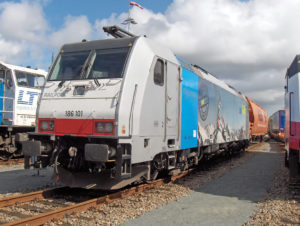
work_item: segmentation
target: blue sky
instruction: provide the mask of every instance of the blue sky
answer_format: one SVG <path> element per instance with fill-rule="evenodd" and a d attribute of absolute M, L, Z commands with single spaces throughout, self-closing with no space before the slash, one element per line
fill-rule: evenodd
<path fill-rule="evenodd" d="M 295 55 L 300 53 L 300 30 L 296 29 L 299 21 L 300 1 L 293 0 L 154 0 L 135 0 L 146 9 L 142 10 L 136 7 L 132 8 L 131 15 L 139 24 L 132 26 L 131 32 L 149 37 L 171 49 L 176 55 L 190 62 L 201 66 L 256 101 L 262 106 L 266 108 L 269 115 L 283 106 L 283 89 L 285 72 Z M 129 1 L 125 0 L 85 0 L 0 0 L 0 60 L 8 63 L 25 66 L 39 67 L 47 70 L 51 63 L 52 51 L 55 55 L 64 43 L 77 42 L 85 39 L 90 40 L 108 38 L 103 34 L 102 26 L 119 25 L 127 16 Z"/>
<path fill-rule="evenodd" d="M 54 28 L 59 28 L 63 24 L 65 16 L 68 15 L 76 16 L 85 15 L 89 18 L 90 21 L 94 21 L 97 19 L 105 18 L 109 17 L 112 13 L 120 14 L 128 11 L 129 1 L 125 0 L 88 0 L 84 1 L 72 0 L 51 0 L 44 4 L 44 11 L 48 20 Z M 134 2 L 136 2 L 146 8 L 151 10 L 156 13 L 165 11 L 172 1 L 168 0 L 139 0 Z"/>
<path fill-rule="evenodd" d="M 51 30 L 57 30 L 62 28 L 64 24 L 65 20 L 67 16 L 77 17 L 82 16 L 86 16 L 89 22 L 93 23 L 95 21 L 103 18 L 107 18 L 111 16 L 112 13 L 117 15 L 128 11 L 129 7 L 129 1 L 125 0 L 114 0 L 112 1 L 96 0 L 78 1 L 70 0 L 47 0 L 42 3 L 43 11 Z M 171 3 L 173 1 L 167 0 L 140 0 L 136 2 L 142 6 L 156 13 L 163 13 Z M 57 53 L 58 49 L 56 48 L 49 49 L 45 49 L 43 54 L 47 57 L 44 61 L 39 63 L 44 69 L 50 63 L 49 59 L 52 58 L 52 55 Z M 30 59 L 29 59 L 25 61 L 22 63 L 25 64 L 33 65 L 36 63 Z M 130 6 L 130 10 L 135 7 Z M 22 2 L 21 0 L 13 2 Z M 110 25 L 115 25 L 113 24 L 107 24 Z"/>

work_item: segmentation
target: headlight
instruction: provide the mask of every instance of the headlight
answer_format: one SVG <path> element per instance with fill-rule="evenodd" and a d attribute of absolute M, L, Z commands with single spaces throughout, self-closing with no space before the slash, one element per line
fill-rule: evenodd
<path fill-rule="evenodd" d="M 54 131 L 54 121 L 49 121 L 43 120 L 39 122 L 39 127 L 41 131 Z"/>
<path fill-rule="evenodd" d="M 105 132 L 106 132 L 110 133 L 113 132 L 113 126 L 112 122 L 109 122 L 105 123 Z"/>
<path fill-rule="evenodd" d="M 40 124 L 40 129 L 43 130 L 48 130 L 48 122 L 46 121 L 41 121 Z"/>
<path fill-rule="evenodd" d="M 96 132 L 101 132 L 99 133 L 104 132 L 104 123 L 102 122 L 96 122 Z"/>
<path fill-rule="evenodd" d="M 97 121 L 99 122 L 95 122 L 95 132 L 98 133 L 106 133 L 110 134 L 113 133 L 114 129 L 114 125 L 113 123 L 115 122 L 109 121 Z"/>

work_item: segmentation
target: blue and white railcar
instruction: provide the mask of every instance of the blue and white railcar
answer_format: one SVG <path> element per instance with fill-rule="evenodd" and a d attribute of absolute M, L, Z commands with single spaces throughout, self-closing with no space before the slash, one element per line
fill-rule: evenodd
<path fill-rule="evenodd" d="M 23 151 L 26 157 L 25 168 L 53 165 L 56 179 L 66 185 L 76 187 L 116 189 L 135 182 L 150 181 L 156 178 L 158 174 L 164 172 L 175 173 L 197 163 L 205 155 L 213 154 L 221 150 L 230 151 L 245 148 L 248 143 L 248 105 L 245 97 L 201 68 L 184 62 L 175 56 L 171 50 L 145 37 L 128 36 L 120 35 L 120 31 L 127 32 L 115 27 L 105 29 L 118 38 L 114 39 L 67 44 L 62 47 L 51 69 L 38 106 L 38 125 L 35 133 L 30 134 L 30 141 L 23 142 Z"/>
<path fill-rule="evenodd" d="M 25 140 L 27 136 L 26 132 L 34 131 L 35 126 L 37 102 L 41 91 L 41 87 L 43 86 L 47 72 L 39 69 L 36 70 L 28 68 L 12 65 L 0 61 L 0 158 L 5 159 L 20 154 L 21 150 L 20 146 L 21 142 Z"/>

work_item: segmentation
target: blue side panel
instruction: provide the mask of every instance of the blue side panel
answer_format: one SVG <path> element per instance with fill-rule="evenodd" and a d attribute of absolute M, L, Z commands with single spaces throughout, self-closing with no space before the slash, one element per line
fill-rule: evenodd
<path fill-rule="evenodd" d="M 0 85 L 0 125 L 2 125 L 3 119 L 3 95 L 4 85 L 2 82 Z"/>
<path fill-rule="evenodd" d="M 190 148 L 197 147 L 198 121 L 198 76 L 190 71 L 182 67 L 182 76 L 183 80 L 182 85 L 182 94 L 181 117 L 181 149 L 185 149 Z"/>
<path fill-rule="evenodd" d="M 280 120 L 279 118 L 280 122 L 280 130 L 283 130 L 284 132 L 285 128 L 285 112 L 284 111 L 280 111 Z"/>

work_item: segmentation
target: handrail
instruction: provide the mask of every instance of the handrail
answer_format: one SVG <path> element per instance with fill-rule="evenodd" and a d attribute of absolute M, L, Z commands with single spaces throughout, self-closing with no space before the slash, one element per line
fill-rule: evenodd
<path fill-rule="evenodd" d="M 130 112 L 129 121 L 129 135 L 132 135 L 133 121 L 133 113 L 135 101 L 136 93 L 137 93 L 137 89 L 138 85 L 136 84 L 135 83 L 135 87 L 132 100 Z"/>
<path fill-rule="evenodd" d="M 164 142 L 166 141 L 167 133 L 167 126 L 168 114 L 167 110 L 168 100 L 168 89 L 167 91 L 168 83 L 168 73 L 167 75 L 168 70 L 167 65 L 167 61 L 163 64 L 165 64 L 164 74 L 165 78 L 165 83 L 164 81 L 165 89 L 165 96 L 164 113 L 164 136 L 163 140 Z"/>
<path fill-rule="evenodd" d="M 178 100 L 176 101 L 178 101 L 177 105 L 178 103 L 177 122 L 177 141 L 179 141 L 180 135 L 180 127 L 181 123 L 180 119 L 181 109 L 181 85 L 182 79 L 181 70 L 179 66 L 178 68 Z"/>

